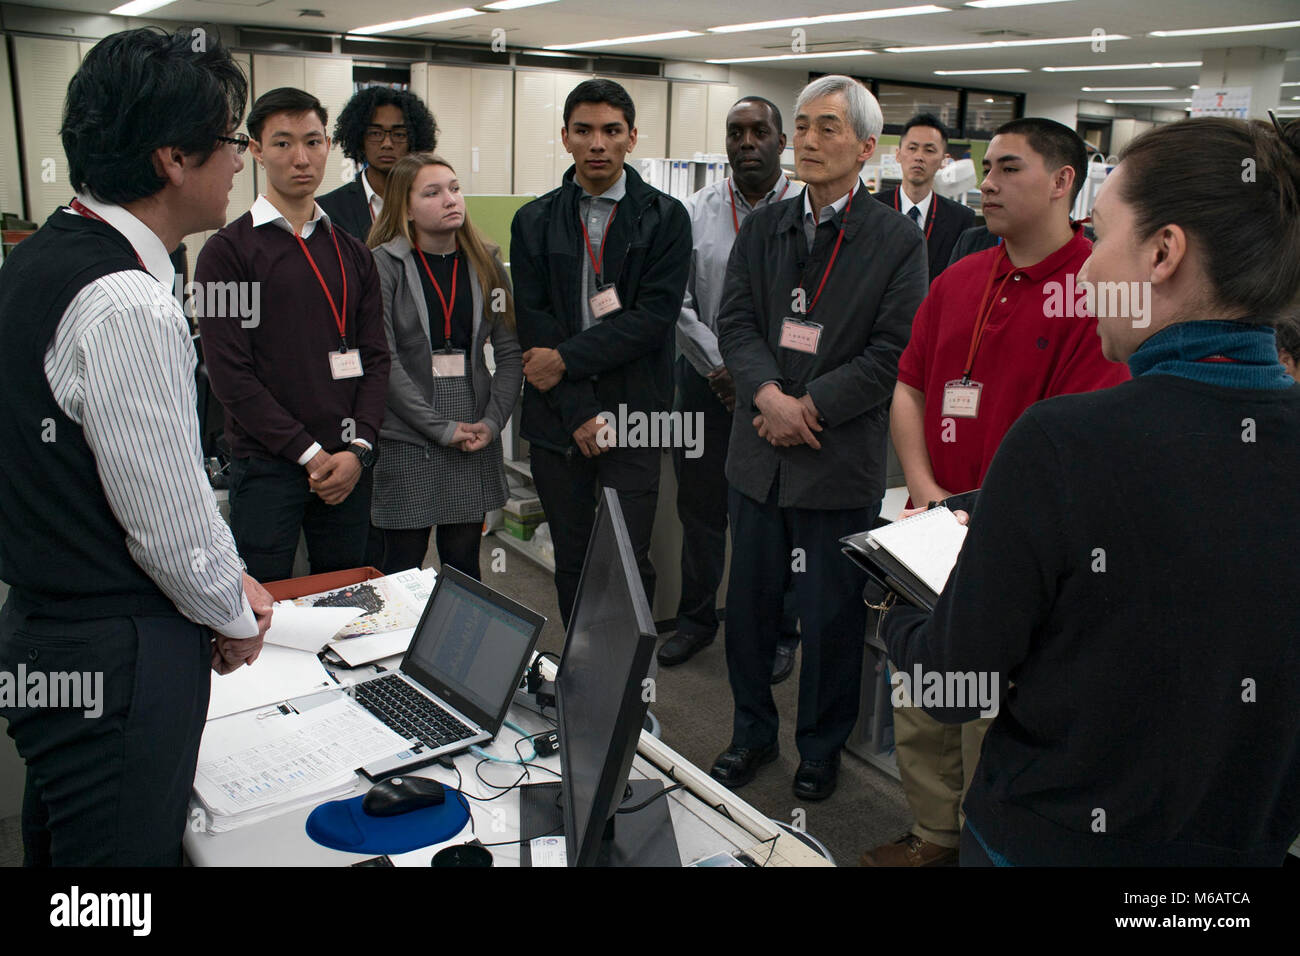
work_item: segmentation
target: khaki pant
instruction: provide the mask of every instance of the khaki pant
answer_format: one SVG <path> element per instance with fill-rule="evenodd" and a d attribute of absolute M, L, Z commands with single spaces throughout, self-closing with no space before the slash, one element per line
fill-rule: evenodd
<path fill-rule="evenodd" d="M 957 848 L 964 819 L 961 803 L 973 778 L 985 735 L 994 718 L 981 718 L 959 725 L 940 723 L 917 706 L 895 707 L 893 711 L 897 762 L 903 787 L 916 821 L 911 832 L 922 839 L 940 846 Z"/>

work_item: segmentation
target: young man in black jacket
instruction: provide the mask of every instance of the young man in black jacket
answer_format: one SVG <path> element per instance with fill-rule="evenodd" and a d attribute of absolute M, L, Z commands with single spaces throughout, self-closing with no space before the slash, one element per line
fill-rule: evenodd
<path fill-rule="evenodd" d="M 557 591 L 562 617 L 568 622 L 593 522 L 598 484 L 618 489 L 648 599 L 653 600 L 654 570 L 647 556 L 657 501 L 660 449 L 652 428 L 648 447 L 617 447 L 619 436 L 629 433 L 609 418 L 667 411 L 672 393 L 672 342 L 689 269 L 692 239 L 689 218 L 681 203 L 645 184 L 623 161 L 636 145 L 635 108 L 624 88 L 610 80 L 590 80 L 578 85 L 566 99 L 562 139 L 575 162 L 559 187 L 520 209 L 513 222 L 511 255 L 519 338 L 526 364 L 521 435 L 531 443 L 532 474 L 548 520 L 555 549 Z"/>

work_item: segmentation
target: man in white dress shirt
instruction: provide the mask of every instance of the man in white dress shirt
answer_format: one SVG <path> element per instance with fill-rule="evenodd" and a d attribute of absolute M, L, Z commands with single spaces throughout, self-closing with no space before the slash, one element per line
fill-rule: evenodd
<path fill-rule="evenodd" d="M 246 139 L 233 134 L 244 109 L 247 82 L 227 51 L 211 38 L 198 45 L 191 34 L 142 29 L 110 35 L 90 52 L 70 84 L 61 133 L 75 198 L 12 252 L 0 274 L 0 402 L 7 410 L 0 427 L 8 453 L 0 464 L 0 577 L 13 587 L 0 615 L 0 710 L 28 768 L 22 822 L 26 865 L 177 865 L 209 694 L 209 667 L 223 674 L 256 660 L 271 616 L 271 596 L 246 574 L 202 468 L 194 379 L 196 360 L 186 320 L 171 292 L 175 275 L 168 254 L 188 234 L 220 227 Z"/>

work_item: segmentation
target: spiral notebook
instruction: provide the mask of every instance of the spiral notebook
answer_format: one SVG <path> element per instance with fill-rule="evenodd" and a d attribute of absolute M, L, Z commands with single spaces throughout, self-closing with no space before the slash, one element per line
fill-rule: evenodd
<path fill-rule="evenodd" d="M 913 604 L 932 610 L 954 567 L 967 533 L 967 526 L 960 523 L 952 511 L 942 505 L 876 529 L 850 536 L 840 540 L 846 555 Z"/>

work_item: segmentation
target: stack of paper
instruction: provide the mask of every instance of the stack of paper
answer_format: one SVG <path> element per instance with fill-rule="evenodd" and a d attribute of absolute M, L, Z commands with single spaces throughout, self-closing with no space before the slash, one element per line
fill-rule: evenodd
<path fill-rule="evenodd" d="M 359 609 L 361 613 L 330 637 L 346 638 L 366 634 L 374 634 L 415 627 L 431 593 L 435 574 L 435 570 L 414 568 L 408 570 L 337 589 L 295 599 L 292 603 L 300 607 Z"/>
<path fill-rule="evenodd" d="M 407 749 L 407 742 L 341 692 L 337 699 L 303 712 L 269 716 L 246 713 L 207 723 L 200 749 L 194 791 L 211 832 L 222 832 L 256 822 L 301 806 L 314 805 L 352 790 L 356 785 L 356 768 Z"/>
<path fill-rule="evenodd" d="M 227 675 L 212 674 L 208 721 L 242 711 L 260 707 L 337 686 L 314 653 L 266 644 L 256 662 L 242 667 Z"/>

